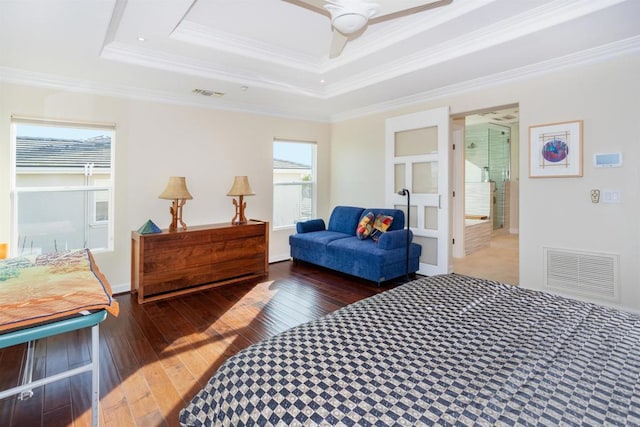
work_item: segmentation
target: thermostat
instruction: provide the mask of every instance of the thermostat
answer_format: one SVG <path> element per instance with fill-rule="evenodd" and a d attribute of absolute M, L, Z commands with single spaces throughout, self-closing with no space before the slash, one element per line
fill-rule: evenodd
<path fill-rule="evenodd" d="M 599 168 L 614 167 L 622 167 L 622 152 L 617 152 L 615 153 L 600 153 L 594 154 L 594 163 L 595 167 Z"/>

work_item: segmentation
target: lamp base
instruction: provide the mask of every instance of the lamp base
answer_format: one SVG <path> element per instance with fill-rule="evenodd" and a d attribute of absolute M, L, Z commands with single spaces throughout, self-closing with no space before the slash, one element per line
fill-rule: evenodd
<path fill-rule="evenodd" d="M 185 231 L 187 228 L 187 226 L 182 219 L 182 209 L 185 203 L 186 203 L 186 199 L 177 199 L 172 201 L 172 205 L 170 208 L 170 212 L 172 215 L 172 221 L 169 227 L 169 232 L 174 232 L 178 231 L 178 222 L 181 226 L 181 231 Z"/>
<path fill-rule="evenodd" d="M 235 207 L 235 215 L 231 220 L 232 225 L 241 225 L 247 223 L 247 220 L 245 216 L 244 211 L 246 207 L 246 202 L 243 201 L 243 195 L 239 195 L 239 201 L 233 198 L 233 204 Z"/>

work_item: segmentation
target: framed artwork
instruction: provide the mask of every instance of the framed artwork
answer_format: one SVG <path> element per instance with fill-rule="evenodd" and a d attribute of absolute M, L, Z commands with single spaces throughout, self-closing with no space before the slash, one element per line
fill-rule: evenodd
<path fill-rule="evenodd" d="M 583 120 L 575 121 L 529 126 L 529 178 L 562 177 L 581 177 L 583 173 L 583 153 L 582 140 Z"/>

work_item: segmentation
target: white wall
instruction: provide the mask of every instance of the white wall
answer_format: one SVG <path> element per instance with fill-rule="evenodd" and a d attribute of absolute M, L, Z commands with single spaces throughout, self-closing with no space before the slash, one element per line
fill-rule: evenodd
<path fill-rule="evenodd" d="M 130 233 L 149 219 L 165 229 L 170 224 L 169 201 L 158 199 L 171 175 L 185 176 L 188 187 L 194 198 L 185 204 L 183 218 L 187 225 L 230 222 L 234 214 L 232 199 L 226 196 L 235 175 L 248 175 L 255 196 L 247 197 L 246 217 L 270 221 L 272 214 L 272 147 L 274 138 L 313 141 L 318 143 L 318 204 L 327 206 L 329 175 L 329 124 L 322 123 L 133 100 L 0 83 L 0 242 L 8 241 L 10 233 L 9 192 L 10 148 L 10 114 L 43 118 L 116 123 L 115 194 L 115 252 L 95 254 L 98 264 L 114 287 L 128 287 L 130 282 Z M 270 258 L 281 258 L 289 255 L 288 236 L 293 230 L 270 232 Z"/>
<path fill-rule="evenodd" d="M 639 198 L 640 178 L 640 101 L 640 53 L 616 57 L 605 62 L 586 65 L 475 91 L 384 113 L 335 123 L 332 128 L 331 204 L 380 205 L 384 204 L 384 120 L 388 117 L 448 105 L 453 115 L 504 105 L 518 104 L 520 108 L 520 134 L 513 141 L 519 143 L 519 180 L 520 284 L 525 287 L 541 289 L 543 284 L 543 246 L 569 249 L 620 254 L 621 306 L 640 310 L 640 202 Z M 528 127 L 532 125 L 584 119 L 584 177 L 578 178 L 528 179 Z M 625 166 L 618 169 L 595 169 L 592 165 L 592 154 L 604 151 L 623 151 Z M 591 188 L 621 190 L 623 202 L 619 205 L 591 204 L 589 193 Z M 364 151 L 369 154 L 363 162 Z"/>
<path fill-rule="evenodd" d="M 115 253 L 97 255 L 98 263 L 114 286 L 128 284 L 130 271 L 130 232 L 150 218 L 163 228 L 169 225 L 168 201 L 156 198 L 166 184 L 169 175 L 185 175 L 194 199 L 185 204 L 184 219 L 190 225 L 230 221 L 234 213 L 230 198 L 225 196 L 235 175 L 248 175 L 256 195 L 248 198 L 247 217 L 265 219 L 271 218 L 272 138 L 318 141 L 318 215 L 326 219 L 335 204 L 350 204 L 369 207 L 384 206 L 384 120 L 388 117 L 445 105 L 450 105 L 452 115 L 503 105 L 520 104 L 519 160 L 520 172 L 520 276 L 522 286 L 541 289 L 543 277 L 543 246 L 619 254 L 622 286 L 620 305 L 640 310 L 640 172 L 640 107 L 640 55 L 636 53 L 602 62 L 444 98 L 385 113 L 329 124 L 122 99 L 0 83 L 0 242 L 9 239 L 9 127 L 11 114 L 58 119 L 112 122 L 116 124 L 116 230 Z M 529 179 L 527 161 L 528 125 L 584 119 L 584 178 Z M 623 168 L 602 170 L 591 167 L 592 154 L 604 151 L 623 151 L 625 162 Z M 588 195 L 591 188 L 621 190 L 623 201 L 620 205 L 592 204 Z M 270 255 L 272 259 L 288 254 L 288 230 L 271 234 Z"/>

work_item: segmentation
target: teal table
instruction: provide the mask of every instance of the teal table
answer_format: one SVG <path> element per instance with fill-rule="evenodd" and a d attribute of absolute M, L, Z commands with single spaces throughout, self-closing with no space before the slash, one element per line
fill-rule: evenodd
<path fill-rule="evenodd" d="M 99 423 L 99 324 L 107 318 L 107 310 L 101 310 L 92 313 L 82 312 L 75 316 L 0 334 L 0 348 L 26 343 L 28 344 L 25 371 L 21 385 L 5 390 L 0 392 L 0 399 L 19 394 L 24 398 L 31 397 L 33 388 L 38 387 L 89 371 L 92 371 L 92 389 L 91 393 L 92 409 L 92 426 L 97 427 Z M 34 344 L 36 340 L 80 329 L 91 327 L 91 359 L 90 363 L 34 381 L 32 379 Z"/>

